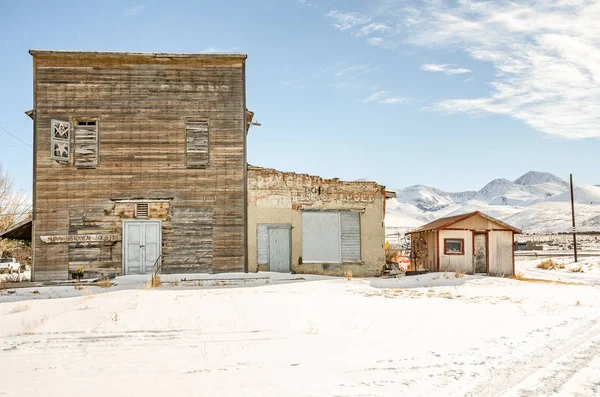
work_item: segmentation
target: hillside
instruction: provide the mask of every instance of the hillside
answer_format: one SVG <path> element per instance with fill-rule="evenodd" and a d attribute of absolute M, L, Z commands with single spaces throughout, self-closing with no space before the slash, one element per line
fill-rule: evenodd
<path fill-rule="evenodd" d="M 397 191 L 398 198 L 387 201 L 386 228 L 409 230 L 438 218 L 479 210 L 516 226 L 527 232 L 565 232 L 571 229 L 571 217 L 569 183 L 557 176 L 546 172 L 530 171 L 513 181 L 503 178 L 494 179 L 476 192 L 449 192 L 423 185 L 416 185 Z M 591 185 L 575 186 L 574 193 L 576 204 L 576 222 L 579 231 L 600 231 L 600 187 Z"/>

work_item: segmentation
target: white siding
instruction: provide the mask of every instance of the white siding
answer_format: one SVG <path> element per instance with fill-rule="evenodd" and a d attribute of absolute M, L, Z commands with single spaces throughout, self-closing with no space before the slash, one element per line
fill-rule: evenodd
<path fill-rule="evenodd" d="M 489 265 L 490 275 L 500 276 L 504 275 L 509 276 L 513 275 L 513 233 L 510 231 L 491 231 L 489 234 Z"/>
<path fill-rule="evenodd" d="M 458 270 L 465 273 L 473 273 L 473 242 L 472 231 L 454 230 L 441 230 L 439 233 L 439 245 L 440 271 L 445 272 L 453 272 Z M 464 255 L 444 255 L 444 239 L 464 239 Z"/>
<path fill-rule="evenodd" d="M 361 243 L 360 220 L 360 213 L 356 211 L 342 211 L 340 214 L 341 236 L 341 258 L 342 262 L 360 262 L 361 258 Z"/>
<path fill-rule="evenodd" d="M 339 263 L 341 259 L 340 234 L 340 216 L 339 212 L 311 212 L 307 211 L 302 213 L 302 262 L 322 262 Z"/>

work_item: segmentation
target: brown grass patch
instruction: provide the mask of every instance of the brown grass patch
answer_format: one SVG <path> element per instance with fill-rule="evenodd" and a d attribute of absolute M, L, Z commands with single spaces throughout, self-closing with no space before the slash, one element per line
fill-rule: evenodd
<path fill-rule="evenodd" d="M 352 280 L 353 274 L 351 271 L 345 271 L 344 273 L 344 277 L 346 277 L 348 281 Z"/>
<path fill-rule="evenodd" d="M 548 259 L 539 263 L 536 267 L 540 269 L 547 270 L 565 269 L 565 265 L 561 263 L 558 263 L 552 259 Z"/>
<path fill-rule="evenodd" d="M 107 277 L 102 279 L 98 282 L 98 286 L 102 288 L 110 288 L 112 285 L 109 278 Z"/>
<path fill-rule="evenodd" d="M 162 284 L 160 277 L 160 275 L 156 274 L 152 274 L 149 279 L 147 285 L 148 289 L 160 287 Z"/>
<path fill-rule="evenodd" d="M 456 279 L 457 278 L 462 278 L 464 277 L 466 273 L 459 271 L 461 270 L 456 270 L 454 275 Z"/>

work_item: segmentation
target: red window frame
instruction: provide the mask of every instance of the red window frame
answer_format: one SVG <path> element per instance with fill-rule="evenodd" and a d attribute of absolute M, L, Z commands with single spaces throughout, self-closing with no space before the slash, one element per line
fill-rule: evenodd
<path fill-rule="evenodd" d="M 464 238 L 444 238 L 444 254 L 447 255 L 464 255 L 465 249 L 465 245 Z M 456 252 L 448 252 L 448 244 L 447 246 L 448 241 L 458 242 L 459 240 L 461 243 L 461 251 L 460 253 Z"/>

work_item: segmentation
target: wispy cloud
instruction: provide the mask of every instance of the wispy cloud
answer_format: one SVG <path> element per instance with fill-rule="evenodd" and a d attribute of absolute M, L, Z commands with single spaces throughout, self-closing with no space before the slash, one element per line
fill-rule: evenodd
<path fill-rule="evenodd" d="M 141 13 L 145 10 L 146 6 L 141 4 L 126 9 L 125 14 L 127 16 L 135 16 Z"/>
<path fill-rule="evenodd" d="M 489 95 L 476 98 L 459 98 L 444 100 L 433 105 L 436 110 L 451 113 L 461 112 L 502 114 L 522 121 L 539 131 L 568 138 L 600 137 L 600 23 L 600 2 L 592 0 L 530 0 L 517 2 L 501 0 L 487 2 L 464 0 L 448 3 L 437 0 L 417 0 L 418 7 L 407 6 L 406 0 L 373 0 L 365 11 L 332 11 L 327 14 L 333 21 L 334 28 L 361 38 L 363 26 L 380 23 L 389 28 L 364 36 L 371 44 L 386 48 L 409 44 L 429 49 L 459 50 L 465 53 L 475 60 L 491 64 L 497 70 L 491 82 Z M 429 64 L 429 71 L 448 73 L 448 65 Z M 453 74 L 463 74 L 458 67 Z M 441 65 L 443 70 L 432 70 Z"/>
<path fill-rule="evenodd" d="M 308 1 L 309 0 L 297 0 L 297 4 L 298 3 L 304 6 L 309 7 L 316 8 L 320 8 L 319 5 L 317 5 Z"/>
<path fill-rule="evenodd" d="M 430 72 L 441 72 L 449 75 L 453 75 L 470 73 L 471 71 L 470 69 L 460 68 L 453 68 L 449 66 L 451 65 L 445 64 L 438 64 L 432 63 L 430 64 L 425 64 L 421 66 L 422 70 Z"/>
<path fill-rule="evenodd" d="M 371 95 L 364 99 L 363 103 L 374 103 L 390 105 L 393 104 L 400 104 L 407 103 L 409 99 L 393 95 L 393 94 L 388 91 L 378 91 L 371 94 Z"/>

